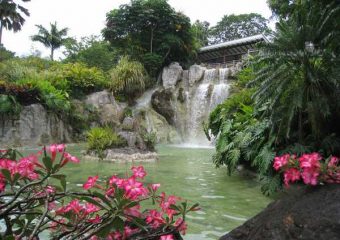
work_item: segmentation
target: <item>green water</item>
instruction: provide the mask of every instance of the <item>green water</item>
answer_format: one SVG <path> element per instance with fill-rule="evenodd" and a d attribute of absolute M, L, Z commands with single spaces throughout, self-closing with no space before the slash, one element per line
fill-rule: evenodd
<path fill-rule="evenodd" d="M 227 176 L 226 168 L 217 169 L 212 165 L 211 156 L 213 153 L 213 149 L 192 149 L 169 146 L 160 146 L 157 148 L 159 155 L 159 161 L 152 163 L 142 163 L 148 174 L 145 182 L 160 183 L 161 187 L 159 191 L 164 191 L 168 194 L 172 194 L 183 197 L 193 203 L 198 202 L 202 210 L 190 214 L 187 219 L 189 227 L 184 239 L 189 240 L 200 240 L 217 239 L 224 234 L 234 228 L 240 225 L 246 220 L 260 212 L 271 200 L 261 194 L 258 183 L 252 180 L 235 175 L 231 177 Z M 124 174 L 131 169 L 132 163 L 116 163 L 92 161 L 81 161 L 79 165 L 71 164 L 63 171 L 68 174 L 69 187 L 73 188 L 81 186 L 86 180 L 88 176 L 92 176 L 97 174 L 102 177 L 106 177 L 116 174 Z M 80 146 L 69 146 L 68 151 L 76 155 L 80 156 L 80 150 L 84 147 Z M 134 165 L 140 165 L 139 162 Z"/>

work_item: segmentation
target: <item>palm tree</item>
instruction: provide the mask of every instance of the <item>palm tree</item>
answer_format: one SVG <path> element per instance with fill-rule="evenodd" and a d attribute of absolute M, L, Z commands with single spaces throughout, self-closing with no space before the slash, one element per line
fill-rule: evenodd
<path fill-rule="evenodd" d="M 4 27 L 8 30 L 12 30 L 15 32 L 20 31 L 25 21 L 23 15 L 29 16 L 29 14 L 28 10 L 21 5 L 16 3 L 12 0 L 0 0 L 0 46 L 2 43 L 2 32 Z M 31 0 L 20 0 L 24 2 L 28 2 Z"/>
<path fill-rule="evenodd" d="M 41 43 L 46 47 L 51 49 L 51 53 L 50 57 L 53 62 L 54 55 L 54 51 L 62 46 L 70 39 L 66 37 L 68 30 L 68 28 L 64 28 L 60 30 L 58 30 L 56 21 L 55 23 L 50 23 L 50 30 L 48 30 L 41 25 L 35 25 L 38 29 L 38 34 L 34 35 L 31 37 L 32 41 L 36 41 Z"/>
<path fill-rule="evenodd" d="M 277 25 L 277 29 L 272 42 L 264 45 L 259 57 L 259 62 L 262 67 L 254 81 L 260 84 L 259 88 L 255 95 L 257 110 L 266 106 L 267 110 L 265 114 L 270 120 L 272 124 L 272 132 L 276 134 L 281 141 L 296 141 L 302 144 L 307 144 L 312 140 L 320 146 L 327 136 L 334 134 L 339 137 L 340 130 L 337 123 L 340 107 L 339 95 L 340 91 L 340 74 L 339 70 L 340 60 L 340 6 L 334 1 L 326 6 L 321 7 L 322 1 L 311 0 L 299 4 L 287 20 L 281 20 Z"/>

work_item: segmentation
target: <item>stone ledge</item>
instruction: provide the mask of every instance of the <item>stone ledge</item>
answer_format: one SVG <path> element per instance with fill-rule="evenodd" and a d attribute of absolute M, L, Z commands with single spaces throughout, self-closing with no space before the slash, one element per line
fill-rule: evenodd
<path fill-rule="evenodd" d="M 100 160 L 114 162 L 123 162 L 121 163 L 128 162 L 154 162 L 158 160 L 158 154 L 155 152 L 146 151 L 142 151 L 138 149 L 126 148 L 118 148 L 116 149 L 109 149 L 104 152 L 105 158 L 101 159 L 93 152 L 89 152 L 84 155 L 82 159 L 89 160 Z"/>

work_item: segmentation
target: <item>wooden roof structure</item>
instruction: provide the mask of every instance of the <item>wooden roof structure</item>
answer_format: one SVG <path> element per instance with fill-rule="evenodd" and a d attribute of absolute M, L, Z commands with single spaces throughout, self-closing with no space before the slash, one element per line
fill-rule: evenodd
<path fill-rule="evenodd" d="M 256 35 L 244 38 L 221 43 L 207 46 L 201 48 L 198 53 L 198 59 L 203 63 L 225 63 L 234 61 L 242 59 L 242 56 L 254 50 L 257 43 L 265 41 L 268 42 L 268 39 L 262 34 L 258 34 L 260 35 Z"/>

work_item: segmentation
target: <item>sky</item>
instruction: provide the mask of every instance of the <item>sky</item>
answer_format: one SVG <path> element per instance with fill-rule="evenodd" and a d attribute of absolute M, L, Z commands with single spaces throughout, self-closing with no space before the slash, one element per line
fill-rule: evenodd
<path fill-rule="evenodd" d="M 30 16 L 26 17 L 26 21 L 21 31 L 14 33 L 5 30 L 3 34 L 3 43 L 6 48 L 15 52 L 19 56 L 30 55 L 36 50 L 41 51 L 43 57 L 47 57 L 49 52 L 44 46 L 39 43 L 33 43 L 29 37 L 37 33 L 36 25 L 38 24 L 48 28 L 50 22 L 57 22 L 59 29 L 66 27 L 69 28 L 68 36 L 75 37 L 79 40 L 81 37 L 100 34 L 105 25 L 106 13 L 113 9 L 117 8 L 122 4 L 130 3 L 130 0 L 31 0 L 31 2 L 25 3 L 25 7 L 29 10 Z M 271 12 L 268 7 L 265 0 L 168 0 L 168 3 L 178 11 L 180 11 L 189 17 L 193 23 L 195 20 L 208 21 L 212 27 L 227 14 L 258 13 L 267 18 L 271 17 Z M 56 54 L 57 58 L 63 56 L 60 49 Z"/>

